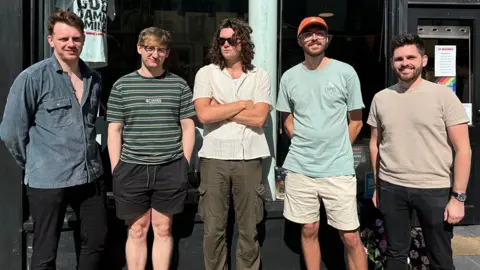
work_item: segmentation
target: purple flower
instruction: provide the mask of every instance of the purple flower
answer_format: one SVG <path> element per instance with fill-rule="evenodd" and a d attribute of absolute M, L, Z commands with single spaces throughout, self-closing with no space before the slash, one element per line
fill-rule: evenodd
<path fill-rule="evenodd" d="M 414 250 L 413 250 L 411 251 L 410 252 L 410 256 L 408 256 L 412 259 L 417 259 L 419 256 L 418 252 Z"/>
<path fill-rule="evenodd" d="M 429 261 L 427 256 L 422 256 L 422 258 L 421 259 L 423 264 L 425 265 L 429 265 Z"/>
<path fill-rule="evenodd" d="M 379 228 L 378 232 L 381 234 L 385 233 L 384 232 L 384 227 L 383 226 Z"/>
<path fill-rule="evenodd" d="M 379 219 L 378 218 L 375 222 L 375 224 L 378 228 L 379 227 L 383 224 L 383 221 Z"/>
<path fill-rule="evenodd" d="M 386 251 L 387 245 L 387 241 L 385 240 L 381 240 L 379 244 L 379 247 L 382 253 Z"/>
<path fill-rule="evenodd" d="M 415 239 L 414 242 L 415 247 L 420 248 L 420 242 L 419 241 Z"/>

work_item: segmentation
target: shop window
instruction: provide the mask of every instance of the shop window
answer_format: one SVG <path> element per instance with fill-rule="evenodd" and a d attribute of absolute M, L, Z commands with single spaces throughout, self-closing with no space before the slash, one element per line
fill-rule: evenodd
<path fill-rule="evenodd" d="M 474 91 L 472 91 L 473 79 L 472 64 L 473 56 L 472 47 L 473 41 L 472 34 L 473 26 L 472 21 L 466 20 L 444 20 L 420 19 L 418 22 L 417 33 L 425 40 L 426 54 L 428 57 L 428 63 L 422 75 L 424 79 L 447 86 L 455 93 L 464 106 L 466 112 L 470 119 L 470 126 L 472 123 L 472 105 L 474 98 Z"/>
<path fill-rule="evenodd" d="M 105 90 L 103 100 L 108 99 L 109 89 L 118 78 L 140 67 L 140 58 L 136 50 L 136 44 L 138 35 L 142 29 L 152 26 L 156 26 L 170 31 L 173 38 L 172 50 L 166 64 L 168 69 L 185 79 L 192 88 L 195 74 L 202 66 L 209 63 L 206 55 L 215 31 L 221 21 L 226 18 L 236 17 L 244 20 L 248 20 L 248 1 L 199 0 L 80 0 L 81 3 L 92 5 L 100 5 L 106 2 L 110 5 L 115 5 L 115 18 L 104 16 L 107 21 L 106 31 L 108 51 L 108 61 L 107 66 L 96 69 L 102 76 Z M 54 7 L 64 7 L 72 9 L 74 0 L 47 0 L 47 6 L 53 11 Z M 49 57 L 48 53 L 43 57 Z"/>

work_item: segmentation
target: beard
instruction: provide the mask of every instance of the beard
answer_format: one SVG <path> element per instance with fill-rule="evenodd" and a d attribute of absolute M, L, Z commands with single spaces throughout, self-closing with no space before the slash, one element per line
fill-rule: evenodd
<path fill-rule="evenodd" d="M 312 42 L 312 44 L 310 45 L 304 45 L 304 53 L 309 56 L 312 57 L 316 57 L 320 56 L 324 54 L 326 49 L 326 45 L 323 45 L 318 42 Z M 321 49 L 317 51 L 310 51 L 308 47 L 312 45 L 316 45 L 321 46 Z"/>
<path fill-rule="evenodd" d="M 402 75 L 401 71 L 404 69 L 410 68 L 412 67 L 404 67 L 399 70 L 395 70 L 397 77 L 400 81 L 406 82 L 406 83 L 415 81 L 420 77 L 422 73 L 422 69 L 421 67 L 417 68 L 414 68 L 414 70 L 412 74 L 406 75 Z"/>

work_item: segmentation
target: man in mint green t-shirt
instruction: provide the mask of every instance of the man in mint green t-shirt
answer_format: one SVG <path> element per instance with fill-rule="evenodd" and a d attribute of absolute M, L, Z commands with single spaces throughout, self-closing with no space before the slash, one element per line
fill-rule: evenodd
<path fill-rule="evenodd" d="M 358 231 L 359 225 L 356 196 L 357 188 L 353 160 L 352 144 L 361 129 L 363 104 L 359 79 L 353 67 L 345 63 L 325 57 L 324 53 L 328 43 L 328 26 L 321 17 L 308 17 L 302 21 L 298 30 L 298 42 L 305 52 L 305 61 L 286 71 L 281 78 L 277 107 L 282 114 L 286 132 L 291 138 L 291 145 L 283 167 L 288 171 L 286 179 L 286 194 L 284 206 L 284 216 L 291 221 L 302 224 L 302 243 L 307 269 L 319 269 L 321 259 L 318 239 L 320 208 L 320 201 L 325 205 L 328 224 L 339 230 L 347 251 L 350 269 L 367 269 L 366 256 Z"/>

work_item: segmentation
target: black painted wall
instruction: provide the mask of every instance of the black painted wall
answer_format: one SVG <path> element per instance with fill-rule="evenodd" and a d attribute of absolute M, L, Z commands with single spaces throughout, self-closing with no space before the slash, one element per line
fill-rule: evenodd
<path fill-rule="evenodd" d="M 23 212 L 22 207 L 23 203 L 22 188 L 22 172 L 13 159 L 3 143 L 0 143 L 0 256 L 0 269 L 7 269 L 18 270 L 22 269 L 23 259 L 23 239 L 22 226 Z M 24 32 L 28 27 L 24 28 L 24 11 L 29 10 L 24 8 L 23 0 L 10 0 L 8 1 L 0 1 L 0 109 L 0 122 L 3 117 L 3 113 L 8 93 L 10 86 L 17 75 L 23 70 L 25 61 L 24 46 Z"/>

